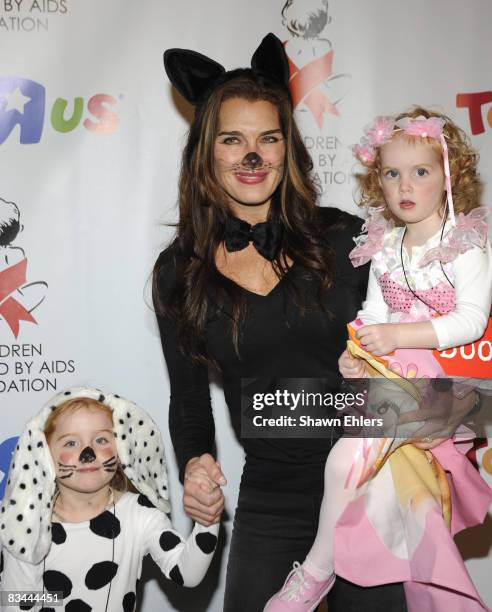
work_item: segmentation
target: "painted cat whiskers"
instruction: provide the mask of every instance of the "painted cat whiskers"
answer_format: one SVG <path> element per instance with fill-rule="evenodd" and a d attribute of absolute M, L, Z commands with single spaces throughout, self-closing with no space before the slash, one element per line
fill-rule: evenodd
<path fill-rule="evenodd" d="M 109 472 L 116 472 L 117 466 L 118 466 L 118 462 L 117 458 L 114 454 L 111 458 L 103 462 L 103 467 L 104 471 Z"/>
<path fill-rule="evenodd" d="M 74 472 L 76 468 L 76 465 L 72 465 L 64 464 L 59 461 L 57 462 L 58 468 L 58 472 L 59 472 L 63 473 L 58 475 L 58 478 L 63 479 L 69 478 L 69 477 L 73 476 Z"/>
<path fill-rule="evenodd" d="M 237 172 L 246 170 L 250 172 L 269 170 L 279 171 L 283 170 L 283 159 L 278 165 L 268 161 L 264 161 L 257 153 L 251 152 L 246 155 L 241 162 L 236 162 L 232 164 L 228 164 L 222 159 L 220 160 L 224 165 L 223 171 L 230 171 Z"/>

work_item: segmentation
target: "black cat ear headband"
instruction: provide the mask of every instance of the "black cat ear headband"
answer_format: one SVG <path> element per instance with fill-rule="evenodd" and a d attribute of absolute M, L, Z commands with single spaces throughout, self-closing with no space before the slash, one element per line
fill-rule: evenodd
<path fill-rule="evenodd" d="M 181 95 L 194 106 L 200 106 L 217 86 L 241 74 L 241 69 L 228 71 L 219 63 L 195 51 L 183 49 L 174 48 L 164 51 L 164 67 L 171 82 Z M 277 82 L 287 88 L 289 77 L 289 67 L 287 57 L 282 43 L 274 34 L 269 33 L 263 40 L 252 56 L 251 63 L 251 69 L 256 73 Z"/>

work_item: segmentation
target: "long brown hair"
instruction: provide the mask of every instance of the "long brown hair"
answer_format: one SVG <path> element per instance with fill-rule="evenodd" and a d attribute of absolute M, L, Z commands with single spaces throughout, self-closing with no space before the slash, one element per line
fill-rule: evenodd
<path fill-rule="evenodd" d="M 223 225 L 230 212 L 227 197 L 216 177 L 214 166 L 214 145 L 218 131 L 220 107 L 226 99 L 238 98 L 250 101 L 269 101 L 277 108 L 286 146 L 283 178 L 272 198 L 268 219 L 281 222 L 284 228 L 282 250 L 272 263 L 278 277 L 282 278 L 288 270 L 287 260 L 292 260 L 302 265 L 306 271 L 320 281 L 320 295 L 332 285 L 332 258 L 319 221 L 317 204 L 318 190 L 311 175 L 312 161 L 294 121 L 291 98 L 286 88 L 249 69 L 239 69 L 228 74 L 228 79 L 214 90 L 202 106 L 197 109 L 183 154 L 179 184 L 179 219 L 176 236 L 166 252 L 172 252 L 177 263 L 177 278 L 172 290 L 163 295 L 162 258 L 157 261 L 153 274 L 153 299 L 158 314 L 175 321 L 181 349 L 198 361 L 210 362 L 204 347 L 203 334 L 208 309 L 207 290 L 213 289 L 215 303 L 220 307 L 227 296 L 231 301 L 233 342 L 238 353 L 240 329 L 246 310 L 244 295 L 239 287 L 218 273 L 215 264 L 215 255 L 223 237 Z"/>

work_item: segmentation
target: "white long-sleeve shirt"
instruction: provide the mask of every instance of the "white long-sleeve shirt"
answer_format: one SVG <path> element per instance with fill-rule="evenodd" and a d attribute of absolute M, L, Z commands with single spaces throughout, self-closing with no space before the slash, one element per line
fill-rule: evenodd
<path fill-rule="evenodd" d="M 492 296 L 492 250 L 488 240 L 484 248 L 474 246 L 451 262 L 443 265 L 444 271 L 455 287 L 455 308 L 447 314 L 431 319 L 438 341 L 437 348 L 441 350 L 473 342 L 482 336 L 488 321 Z M 431 237 L 425 244 L 413 247 L 410 252 L 400 250 L 403 233 L 403 228 L 392 228 L 385 234 L 381 250 L 373 255 L 366 299 L 357 316 L 366 324 L 393 322 L 401 322 L 401 313 L 392 311 L 386 303 L 378 279 L 387 272 L 393 280 L 403 287 L 407 287 L 402 266 L 402 259 L 408 282 L 413 290 L 425 290 L 447 281 L 439 261 L 433 261 L 422 267 L 418 264 L 426 252 L 440 244 L 440 231 Z M 416 320 L 430 319 L 433 312 L 415 298 Z"/>
<path fill-rule="evenodd" d="M 90 521 L 78 523 L 52 523 L 52 544 L 44 563 L 35 565 L 16 559 L 4 548 L 4 566 L 1 585 L 2 591 L 43 591 L 43 571 L 45 591 L 64 591 L 64 606 L 75 600 L 74 609 L 104 612 L 109 591 L 108 612 L 129 612 L 135 610 L 136 586 L 141 574 L 143 556 L 149 553 L 166 577 L 183 586 L 196 586 L 203 578 L 210 564 L 217 539 L 218 525 L 206 528 L 196 524 L 186 541 L 173 529 L 170 520 L 164 513 L 150 505 L 144 496 L 126 492 L 114 504 L 114 511 L 109 509 Z M 8 606 L 1 609 L 10 612 L 19 612 L 19 606 Z M 34 606 L 31 610 L 40 610 L 41 604 Z M 50 604 L 45 602 L 45 607 L 50 608 Z M 88 605 L 86 609 L 80 601 Z"/>

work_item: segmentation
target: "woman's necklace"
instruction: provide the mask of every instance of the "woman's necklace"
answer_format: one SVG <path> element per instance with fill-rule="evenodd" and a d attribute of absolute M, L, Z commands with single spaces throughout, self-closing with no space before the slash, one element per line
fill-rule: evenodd
<path fill-rule="evenodd" d="M 52 514 L 61 520 L 61 522 L 68 523 L 75 522 L 69 520 L 57 511 L 55 508 L 57 502 L 60 494 L 58 490 L 53 506 Z M 112 489 L 108 486 L 108 500 L 106 505 L 103 510 L 109 509 L 114 503 L 114 498 Z"/>

